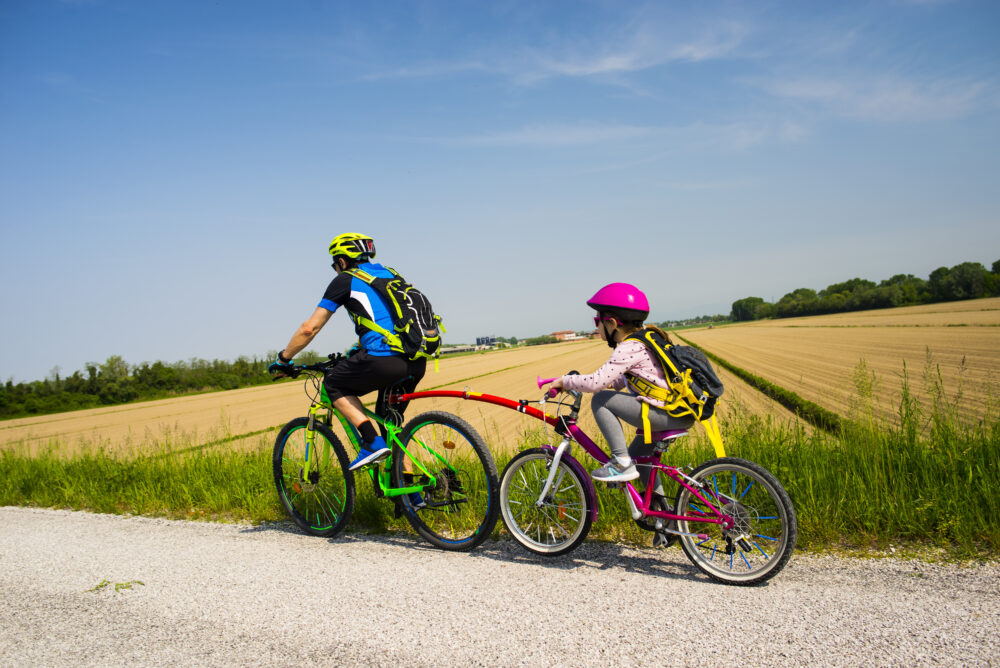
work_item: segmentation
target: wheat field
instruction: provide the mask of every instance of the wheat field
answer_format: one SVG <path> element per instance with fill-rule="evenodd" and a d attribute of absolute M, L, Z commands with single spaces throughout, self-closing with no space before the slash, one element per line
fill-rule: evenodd
<path fill-rule="evenodd" d="M 682 332 L 685 338 L 728 361 L 844 416 L 855 410 L 855 377 L 863 360 L 869 376 L 874 373 L 876 411 L 890 419 L 898 409 L 905 363 L 912 393 L 926 406 L 931 400 L 934 385 L 941 382 L 946 396 L 953 400 L 961 393 L 956 405 L 960 414 L 967 419 L 981 419 L 993 397 L 992 385 L 1000 376 L 1000 298 L 985 299 L 821 316 L 766 321 Z"/>
<path fill-rule="evenodd" d="M 269 447 L 279 427 L 292 418 L 305 414 L 309 403 L 302 380 L 289 380 L 271 385 L 0 422 L 0 447 L 36 452 L 41 448 L 69 455 L 84 449 L 101 449 L 111 452 L 130 453 L 143 450 L 172 450 L 203 446 L 238 448 Z M 488 352 L 440 360 L 440 370 L 436 374 L 431 365 L 418 390 L 441 389 L 468 390 L 511 398 L 536 400 L 542 397 L 535 376 L 550 377 L 574 370 L 587 374 L 597 369 L 611 354 L 604 342 L 590 340 Z M 427 410 L 444 410 L 457 414 L 471 423 L 495 450 L 516 450 L 523 434 L 543 428 L 541 422 L 512 410 L 473 401 L 434 398 L 412 401 L 406 412 L 407 419 Z M 786 420 L 795 418 L 786 410 L 720 368 L 719 373 L 726 386 L 726 396 L 719 409 L 720 417 L 736 406 L 756 412 L 767 412 Z M 585 400 L 581 418 L 581 427 L 594 438 L 600 436 Z M 550 401 L 545 410 L 554 414 L 555 407 Z M 362 398 L 367 402 L 374 402 L 374 394 Z"/>
<path fill-rule="evenodd" d="M 860 360 L 877 376 L 875 397 L 880 411 L 890 418 L 897 409 L 904 361 L 909 371 L 913 392 L 924 402 L 931 400 L 923 379 L 929 355 L 936 378 L 938 369 L 949 397 L 962 390 L 960 409 L 972 419 L 983 414 L 990 396 L 988 386 L 1000 373 L 1000 298 L 864 312 L 760 322 L 684 331 L 679 334 L 726 360 L 844 416 L 854 409 L 855 378 Z M 300 379 L 263 386 L 0 422 L 0 447 L 36 452 L 41 448 L 69 455 L 84 448 L 126 453 L 144 450 L 166 451 L 196 447 L 269 448 L 278 428 L 290 419 L 305 414 L 309 402 Z M 535 376 L 551 377 L 573 370 L 590 374 L 608 358 L 611 350 L 601 341 L 587 340 L 443 358 L 436 374 L 431 365 L 419 389 L 464 389 L 516 399 L 540 399 Z M 541 429 L 543 423 L 512 410 L 473 401 L 434 398 L 411 402 L 406 418 L 428 410 L 446 410 L 465 418 L 498 452 L 517 449 L 524 435 Z M 727 389 L 718 409 L 722 423 L 733 409 L 768 415 L 783 421 L 796 419 L 791 413 L 723 369 L 716 368 Z M 580 426 L 594 438 L 599 435 L 585 400 Z M 556 412 L 550 401 L 546 412 Z M 362 398 L 374 402 L 374 394 Z"/>

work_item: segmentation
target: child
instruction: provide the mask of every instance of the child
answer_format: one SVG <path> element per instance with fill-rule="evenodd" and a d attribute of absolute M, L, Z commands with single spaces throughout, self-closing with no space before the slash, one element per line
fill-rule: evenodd
<path fill-rule="evenodd" d="M 620 419 L 636 427 L 642 424 L 642 402 L 649 403 L 648 416 L 652 431 L 690 428 L 694 422 L 693 416 L 673 418 L 662 409 L 664 402 L 636 393 L 630 387 L 628 392 L 618 391 L 627 388 L 628 376 L 636 377 L 665 390 L 669 389 L 661 367 L 641 341 L 623 339 L 641 328 L 650 310 L 645 294 L 633 285 L 622 283 L 613 283 L 603 287 L 586 303 L 598 312 L 594 321 L 601 336 L 614 351 L 606 363 L 591 375 L 567 375 L 555 380 L 551 386 L 560 389 L 594 393 L 591 406 L 598 425 L 608 443 L 612 456 L 606 464 L 592 472 L 593 479 L 604 482 L 622 482 L 636 479 L 641 475 L 631 457 L 649 455 L 653 449 L 638 435 L 627 449 Z M 648 476 L 648 466 L 642 466 L 643 477 Z M 654 492 L 663 494 L 658 480 Z M 668 341 L 667 333 L 657 330 Z"/>

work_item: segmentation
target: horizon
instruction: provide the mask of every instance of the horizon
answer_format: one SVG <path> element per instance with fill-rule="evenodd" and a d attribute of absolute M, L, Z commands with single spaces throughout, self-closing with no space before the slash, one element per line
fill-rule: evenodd
<path fill-rule="evenodd" d="M 429 297 L 448 328 L 446 341 L 586 328 L 591 314 L 584 301 L 606 282 L 631 282 L 647 293 L 655 323 L 730 312 L 733 302 L 753 295 L 772 303 L 799 287 L 817 290 L 855 277 L 878 282 L 903 273 L 926 279 L 935 268 L 977 261 L 988 269 L 1000 254 L 1000 4 L 974 0 L 893 0 L 824 4 L 708 2 L 693 6 L 659 3 L 414 3 L 273 5 L 265 2 L 17 0 L 0 4 L 0 273 L 5 324 L 0 335 L 0 379 L 28 382 L 117 355 L 128 361 L 233 360 L 281 349 L 315 307 L 332 275 L 326 246 L 335 234 L 358 230 L 376 239 L 378 261 L 395 268 Z M 355 338 L 349 319 L 337 313 L 308 350 L 345 350 Z"/>

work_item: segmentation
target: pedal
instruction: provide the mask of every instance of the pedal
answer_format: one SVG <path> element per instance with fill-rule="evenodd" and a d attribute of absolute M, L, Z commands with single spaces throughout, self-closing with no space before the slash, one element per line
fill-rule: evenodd
<path fill-rule="evenodd" d="M 612 489 L 625 489 L 625 482 L 605 482 L 607 488 Z"/>

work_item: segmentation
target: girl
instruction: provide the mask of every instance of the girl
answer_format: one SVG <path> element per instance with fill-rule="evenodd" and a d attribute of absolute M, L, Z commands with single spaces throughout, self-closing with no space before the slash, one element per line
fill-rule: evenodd
<path fill-rule="evenodd" d="M 591 405 L 596 421 L 609 446 L 612 456 L 606 464 L 592 472 L 593 479 L 604 482 L 619 482 L 633 480 L 641 475 L 631 457 L 651 454 L 652 446 L 644 443 L 644 438 L 638 435 L 627 449 L 620 419 L 638 428 L 642 423 L 642 402 L 649 404 L 648 417 L 652 431 L 690 428 L 694 422 L 693 416 L 673 418 L 662 409 L 664 403 L 643 395 L 619 391 L 627 387 L 627 375 L 641 379 L 665 390 L 669 389 L 661 367 L 642 342 L 633 339 L 623 340 L 630 334 L 642 328 L 649 311 L 648 300 L 642 291 L 630 284 L 612 283 L 602 288 L 586 303 L 598 312 L 594 321 L 600 335 L 614 351 L 606 363 L 591 375 L 567 375 L 555 380 L 551 386 L 561 389 L 595 393 Z M 649 466 L 641 466 L 644 480 L 648 475 Z M 669 342 L 668 335 L 657 328 L 660 334 Z M 662 489 L 653 489 L 657 493 L 662 493 Z"/>

